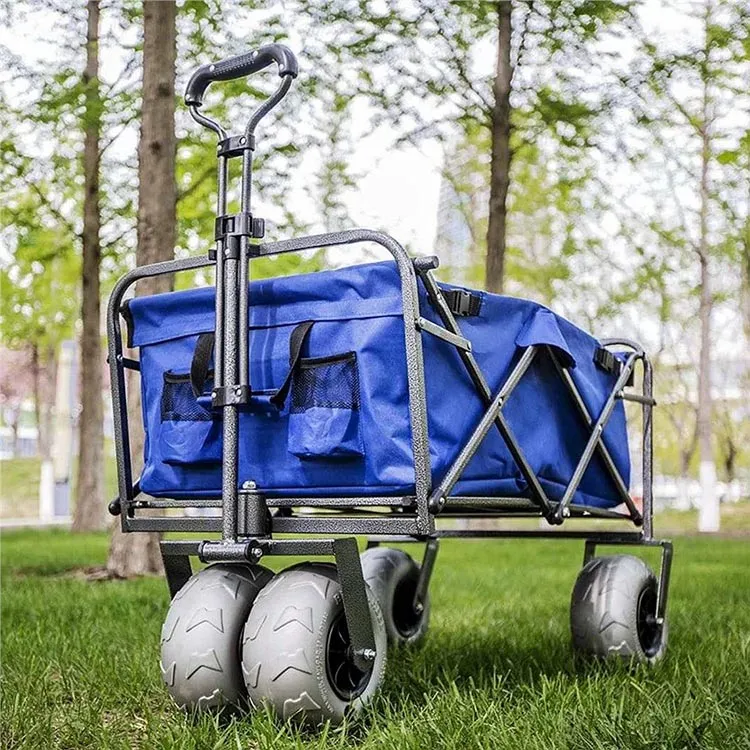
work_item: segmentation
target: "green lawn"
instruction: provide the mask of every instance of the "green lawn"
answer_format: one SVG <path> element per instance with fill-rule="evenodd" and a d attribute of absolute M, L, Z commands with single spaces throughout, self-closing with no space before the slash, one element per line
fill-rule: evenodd
<path fill-rule="evenodd" d="M 190 720 L 172 706 L 161 684 L 158 663 L 159 630 L 169 602 L 162 579 L 93 583 L 65 572 L 74 567 L 103 564 L 107 545 L 106 536 L 24 531 L 2 535 L 2 698 L 0 746 L 4 748 L 274 748 L 480 748 L 750 748 L 750 543 L 740 539 L 677 538 L 670 610 L 671 643 L 666 660 L 653 670 L 584 663 L 571 654 L 567 624 L 569 596 L 583 553 L 579 542 L 450 541 L 443 544 L 432 582 L 433 613 L 431 629 L 423 649 L 392 654 L 387 681 L 378 699 L 364 715 L 338 730 L 301 733 L 261 715 L 225 723 L 209 718 Z"/>

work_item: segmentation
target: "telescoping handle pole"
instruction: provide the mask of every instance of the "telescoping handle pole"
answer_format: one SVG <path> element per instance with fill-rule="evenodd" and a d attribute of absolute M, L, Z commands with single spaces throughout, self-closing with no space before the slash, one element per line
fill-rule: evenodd
<path fill-rule="evenodd" d="M 270 44 L 245 54 L 201 66 L 193 73 L 186 88 L 185 101 L 194 120 L 217 133 L 219 140 L 217 149 L 219 164 L 215 234 L 216 246 L 216 275 L 215 384 L 212 394 L 212 405 L 223 410 L 223 457 L 222 468 L 223 542 L 233 542 L 237 540 L 238 520 L 238 477 L 239 407 L 250 402 L 251 392 L 249 377 L 249 313 L 248 284 L 249 239 L 263 237 L 264 222 L 251 216 L 252 155 L 255 147 L 254 131 L 260 121 L 285 96 L 298 72 L 296 57 L 288 48 L 279 44 Z M 277 65 L 280 84 L 274 93 L 256 109 L 248 121 L 243 135 L 229 136 L 223 127 L 200 111 L 207 88 L 213 81 L 227 81 L 245 77 L 264 69 L 273 64 Z M 227 215 L 227 201 L 228 159 L 242 155 L 241 209 L 239 214 Z M 244 529 L 248 536 L 264 536 L 265 508 L 258 508 L 248 516 L 259 520 L 258 528 Z M 249 496 L 245 501 L 265 504 L 262 495 Z"/>

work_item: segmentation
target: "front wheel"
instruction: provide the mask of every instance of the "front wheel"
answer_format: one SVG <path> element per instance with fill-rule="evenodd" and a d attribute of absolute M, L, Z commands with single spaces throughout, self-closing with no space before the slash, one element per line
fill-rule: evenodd
<path fill-rule="evenodd" d="M 335 566 L 328 564 L 304 563 L 281 572 L 257 598 L 245 625 L 242 650 L 242 668 L 250 700 L 253 706 L 267 705 L 281 718 L 310 725 L 319 725 L 329 720 L 334 724 L 339 724 L 347 713 L 357 711 L 373 697 L 383 680 L 386 663 L 387 638 L 380 606 L 368 587 L 367 593 L 377 653 L 369 668 L 362 671 L 354 662 L 343 606 L 342 594 Z"/>
<path fill-rule="evenodd" d="M 242 629 L 256 596 L 273 575 L 270 571 L 260 566 L 218 563 L 210 566 L 193 575 L 175 596 L 171 603 L 162 629 L 161 646 L 161 672 L 169 693 L 178 706 L 188 711 L 218 710 L 227 707 L 242 707 L 246 700 L 246 692 L 240 668 L 239 648 Z"/>

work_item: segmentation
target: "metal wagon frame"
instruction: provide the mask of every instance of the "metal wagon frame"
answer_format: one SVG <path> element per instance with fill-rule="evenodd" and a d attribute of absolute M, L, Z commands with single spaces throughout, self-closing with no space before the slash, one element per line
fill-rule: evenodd
<path fill-rule="evenodd" d="M 653 375 L 649 357 L 639 345 L 623 338 L 601 341 L 605 350 L 625 350 L 627 354 L 610 362 L 620 373 L 599 415 L 590 413 L 572 377 L 549 345 L 528 346 L 498 391 L 492 393 L 457 319 L 433 277 L 439 261 L 434 257 L 410 258 L 402 246 L 389 235 L 363 228 L 267 243 L 254 241 L 263 237 L 263 222 L 251 214 L 251 179 L 256 126 L 285 95 L 297 73 L 295 57 L 282 45 L 270 45 L 255 52 L 198 69 L 189 83 L 185 99 L 193 119 L 217 134 L 218 190 L 215 248 L 205 256 L 173 260 L 135 268 L 117 281 L 107 307 L 108 347 L 119 494 L 109 507 L 125 532 L 221 533 L 221 540 L 189 541 L 162 540 L 161 547 L 170 592 L 173 597 L 192 575 L 191 555 L 205 562 L 258 562 L 266 555 L 335 556 L 355 663 L 363 668 L 374 658 L 375 644 L 355 535 L 367 535 L 369 547 L 388 541 L 425 543 L 425 551 L 413 602 L 416 612 L 423 606 L 440 538 L 560 538 L 585 540 L 584 564 L 594 556 L 598 544 L 661 548 L 655 620 L 660 625 L 665 618 L 672 553 L 671 542 L 653 537 L 652 446 Z M 391 253 L 400 277 L 408 383 L 408 397 L 416 492 L 407 496 L 343 497 L 269 497 L 251 481 L 238 486 L 239 413 L 252 399 L 249 371 L 248 284 L 252 259 L 281 254 L 365 242 L 375 243 Z M 142 279 L 206 268 L 215 268 L 216 302 L 216 346 L 213 406 L 223 412 L 222 496 L 214 499 L 158 499 L 144 496 L 133 477 L 126 396 L 126 370 L 140 370 L 139 362 L 124 353 L 121 322 L 123 300 L 132 286 Z M 534 359 L 548 356 L 590 435 L 560 502 L 548 498 L 502 411 Z M 432 486 L 429 447 L 422 334 L 437 337 L 455 347 L 485 411 L 438 485 Z M 274 94 L 255 111 L 241 135 L 229 136 L 222 126 L 199 111 L 206 88 L 213 81 L 246 76 L 275 62 L 282 80 Z M 528 486 L 528 498 L 456 497 L 451 492 L 489 430 L 497 429 Z M 601 436 L 619 400 L 635 402 L 642 407 L 641 453 L 643 502 L 639 511 Z M 597 453 L 613 481 L 625 510 L 602 509 L 574 503 L 573 498 L 587 468 Z M 475 529 L 435 522 L 439 519 L 501 519 L 536 518 L 546 519 L 551 529 Z M 633 531 L 555 530 L 577 518 L 631 521 Z M 227 214 L 229 161 L 241 157 L 241 212 Z M 417 285 L 422 285 L 442 324 L 438 325 L 420 316 Z M 179 517 L 168 514 L 170 509 L 221 508 L 219 517 Z M 632 389 L 638 363 L 641 371 L 639 390 Z M 294 534 L 296 538 L 275 538 L 279 534 Z"/>

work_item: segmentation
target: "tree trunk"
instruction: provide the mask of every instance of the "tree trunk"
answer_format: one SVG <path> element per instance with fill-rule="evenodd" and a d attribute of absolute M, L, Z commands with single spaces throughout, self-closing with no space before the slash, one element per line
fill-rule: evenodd
<path fill-rule="evenodd" d="M 678 490 L 678 495 L 675 508 L 681 510 L 690 510 L 693 506 L 691 494 L 689 490 L 690 484 L 690 464 L 697 446 L 698 427 L 696 422 L 690 439 L 688 443 L 683 443 L 680 452 L 680 475 L 677 482 Z M 684 429 L 677 433 L 684 438 Z"/>
<path fill-rule="evenodd" d="M 725 446 L 724 455 L 724 469 L 727 483 L 732 484 L 736 478 L 736 462 L 739 451 L 739 449 L 731 434 L 727 434 L 724 442 Z"/>
<path fill-rule="evenodd" d="M 747 210 L 748 215 L 745 221 L 742 235 L 741 250 L 742 277 L 741 298 L 741 304 L 743 320 L 743 328 L 746 341 L 750 344 L 750 195 L 748 195 L 747 201 L 748 205 Z"/>
<path fill-rule="evenodd" d="M 72 527 L 75 532 L 105 529 L 105 512 L 103 492 L 103 430 L 102 369 L 100 331 L 100 263 L 101 259 L 99 189 L 101 107 L 100 86 L 98 77 L 99 11 L 99 0 L 88 0 L 87 59 L 83 78 L 86 89 L 85 96 L 84 183 L 82 289 L 82 328 L 80 354 L 81 370 L 81 411 L 79 425 L 79 455 L 76 488 L 76 499 Z"/>
<path fill-rule="evenodd" d="M 720 512 L 716 484 L 716 468 L 713 454 L 712 437 L 713 428 L 712 421 L 713 408 L 711 390 L 711 316 L 713 303 L 708 255 L 702 255 L 700 259 L 700 351 L 698 381 L 698 419 L 699 473 L 701 496 L 698 525 L 699 531 L 706 532 L 715 532 L 719 530 L 720 522 Z"/>
<path fill-rule="evenodd" d="M 143 85 L 142 121 L 138 151 L 139 163 L 138 225 L 137 264 L 142 265 L 171 259 L 174 254 L 176 231 L 176 197 L 175 164 L 176 146 L 174 117 L 175 105 L 176 7 L 172 1 L 147 0 L 143 4 L 144 16 Z M 155 533 L 121 534 L 118 525 L 113 532 L 107 566 L 110 574 L 123 577 L 159 572 L 162 567 L 159 549 L 159 535 Z M 140 390 L 137 378 L 129 381 L 129 419 L 132 462 L 135 476 L 142 463 L 143 441 Z M 164 292 L 171 288 L 171 278 L 164 276 L 139 282 L 135 293 L 142 295 Z"/>
<path fill-rule="evenodd" d="M 507 197 L 508 195 L 511 159 L 510 136 L 510 96 L 513 70 L 511 64 L 511 38 L 512 30 L 511 17 L 512 9 L 511 2 L 501 1 L 497 3 L 498 21 L 498 43 L 496 73 L 493 87 L 494 101 L 491 117 L 492 151 L 491 156 L 489 214 L 487 237 L 486 276 L 486 287 L 488 291 L 499 293 L 503 291 L 506 242 Z"/>
<path fill-rule="evenodd" d="M 708 216 L 710 196 L 709 171 L 711 156 L 711 112 L 709 62 L 707 58 L 703 78 L 703 94 L 701 123 L 700 128 L 701 144 L 700 217 L 698 253 L 700 265 L 700 306 L 699 310 L 700 332 L 700 349 L 698 383 L 698 413 L 697 418 L 700 465 L 699 474 L 701 489 L 701 502 L 699 511 L 698 530 L 704 532 L 717 532 L 720 526 L 720 511 L 716 483 L 716 470 L 712 446 L 712 410 L 711 377 L 712 356 L 711 343 L 711 320 L 713 301 L 709 261 Z M 706 57 L 709 51 L 709 28 L 711 20 L 711 0 L 706 3 L 705 23 Z"/>

